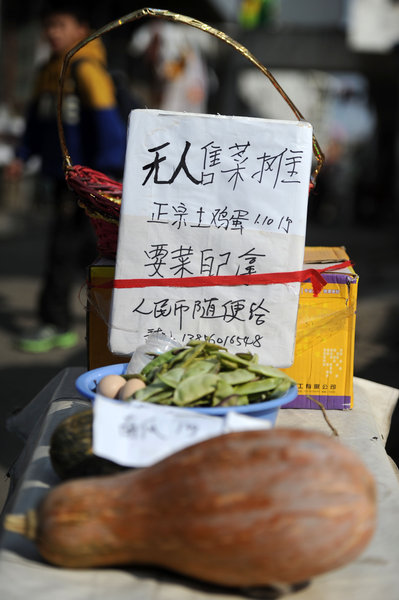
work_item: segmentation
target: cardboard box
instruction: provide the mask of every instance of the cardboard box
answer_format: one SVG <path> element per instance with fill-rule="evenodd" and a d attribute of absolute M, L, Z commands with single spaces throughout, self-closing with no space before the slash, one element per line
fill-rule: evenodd
<path fill-rule="evenodd" d="M 299 304 L 294 362 L 292 366 L 283 370 L 297 381 L 299 396 L 285 408 L 319 408 L 312 398 L 322 403 L 326 409 L 350 409 L 353 405 L 353 380 L 354 358 L 355 326 L 358 284 L 358 278 L 352 267 L 339 268 L 339 263 L 350 259 L 343 248 L 307 247 L 305 251 L 305 268 L 319 268 L 336 264 L 333 269 L 322 274 L 327 283 L 318 296 L 314 297 L 311 283 L 302 283 Z"/>
<path fill-rule="evenodd" d="M 114 276 L 114 262 L 102 260 L 98 264 L 94 264 L 89 267 L 88 278 L 87 310 L 86 317 L 86 329 L 88 368 L 89 370 L 107 365 L 128 362 L 129 357 L 116 355 L 111 353 L 108 347 L 108 324 L 112 293 L 112 287 Z"/>
<path fill-rule="evenodd" d="M 350 266 L 343 270 L 339 264 L 349 259 L 343 248 L 317 247 L 306 247 L 304 268 L 320 268 L 335 265 L 333 269 L 323 274 L 327 284 L 316 298 L 313 294 L 312 283 L 301 283 L 294 362 L 292 366 L 283 370 L 297 381 L 299 394 L 296 400 L 289 404 L 288 408 L 320 408 L 311 398 L 321 401 L 326 409 L 351 409 L 353 401 L 353 377 L 355 324 L 358 281 L 358 277 Z M 89 369 L 127 361 L 129 357 L 113 355 L 108 348 L 108 322 L 114 272 L 114 263 L 103 262 L 92 265 L 89 270 L 89 284 L 87 322 L 88 364 Z"/>

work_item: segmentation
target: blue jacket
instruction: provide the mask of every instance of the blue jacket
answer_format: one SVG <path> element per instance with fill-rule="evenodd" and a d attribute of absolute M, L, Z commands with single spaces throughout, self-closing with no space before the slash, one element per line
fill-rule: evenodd
<path fill-rule="evenodd" d="M 106 54 L 104 44 L 97 38 L 72 57 L 69 71 L 65 80 L 62 111 L 62 121 L 68 150 L 72 163 L 87 166 L 107 174 L 115 175 L 123 172 L 126 143 L 126 128 L 117 106 L 113 81 L 106 69 Z M 42 160 L 42 171 L 45 175 L 59 179 L 63 179 L 63 157 L 60 145 L 57 126 L 57 105 L 60 73 L 63 57 L 52 56 L 48 62 L 38 72 L 32 100 L 28 109 L 25 133 L 15 155 L 26 161 L 31 155 L 39 155 Z"/>

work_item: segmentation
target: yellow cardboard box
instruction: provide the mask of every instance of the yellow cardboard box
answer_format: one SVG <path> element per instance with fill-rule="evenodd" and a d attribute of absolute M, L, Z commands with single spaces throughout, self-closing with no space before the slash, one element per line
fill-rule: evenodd
<path fill-rule="evenodd" d="M 327 283 L 318 296 L 314 297 L 312 284 L 307 282 L 301 284 L 297 325 L 296 344 L 294 362 L 292 366 L 283 370 L 297 381 L 299 395 L 287 408 L 319 408 L 312 398 L 322 402 L 326 409 L 351 409 L 353 401 L 353 377 L 355 322 L 358 284 L 358 277 L 351 267 L 341 269 L 339 264 L 349 259 L 343 248 L 321 247 L 306 247 L 304 268 L 321 268 L 334 265 L 333 269 L 323 274 Z M 89 369 L 127 361 L 128 357 L 113 355 L 108 348 L 108 323 L 114 273 L 114 264 L 102 262 L 89 267 L 89 278 L 87 324 L 88 364 Z"/>
<path fill-rule="evenodd" d="M 286 408 L 318 408 L 312 398 L 322 403 L 326 409 L 350 409 L 353 405 L 353 380 L 355 329 L 358 283 L 358 277 L 352 267 L 340 268 L 340 263 L 349 259 L 345 249 L 328 247 L 306 247 L 305 252 L 305 267 L 322 268 L 330 265 L 335 265 L 333 269 L 322 274 L 327 283 L 318 296 L 314 297 L 311 283 L 302 282 L 299 303 L 295 352 L 293 366 L 283 369 L 298 383 L 298 397 Z"/>

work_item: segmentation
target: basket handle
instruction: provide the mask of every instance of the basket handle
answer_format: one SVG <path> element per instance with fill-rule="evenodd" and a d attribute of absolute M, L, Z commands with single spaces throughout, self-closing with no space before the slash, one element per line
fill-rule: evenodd
<path fill-rule="evenodd" d="M 281 87 L 269 70 L 256 59 L 248 49 L 221 31 L 196 19 L 166 10 L 153 8 L 142 8 L 109 23 L 92 33 L 67 52 L 64 58 L 60 76 L 57 111 L 57 121 L 60 143 L 64 159 L 64 171 L 73 167 L 66 143 L 62 122 L 62 105 L 64 85 L 67 69 L 71 59 L 80 49 L 95 39 L 125 24 L 147 17 L 162 18 L 171 21 L 179 22 L 201 30 L 214 36 L 231 46 L 253 64 L 266 76 L 288 105 L 299 121 L 305 121 L 304 117 Z M 316 166 L 311 176 L 311 182 L 314 186 L 317 177 L 324 162 L 324 155 L 313 133 L 312 139 L 313 152 L 317 162 Z"/>

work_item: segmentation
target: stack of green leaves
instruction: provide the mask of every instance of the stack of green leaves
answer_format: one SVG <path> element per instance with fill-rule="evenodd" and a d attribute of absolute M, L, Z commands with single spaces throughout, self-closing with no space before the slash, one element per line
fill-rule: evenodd
<path fill-rule="evenodd" d="M 135 392 L 132 398 L 139 401 L 184 407 L 204 406 L 208 407 L 245 405 L 277 398 L 285 393 L 295 382 L 283 372 L 276 368 L 259 364 L 257 355 L 249 353 L 229 353 L 226 348 L 209 342 L 191 341 L 187 346 L 172 349 L 155 357 L 144 367 L 139 375 L 132 375 L 128 377 L 139 377 L 146 383 L 146 387 Z"/>

